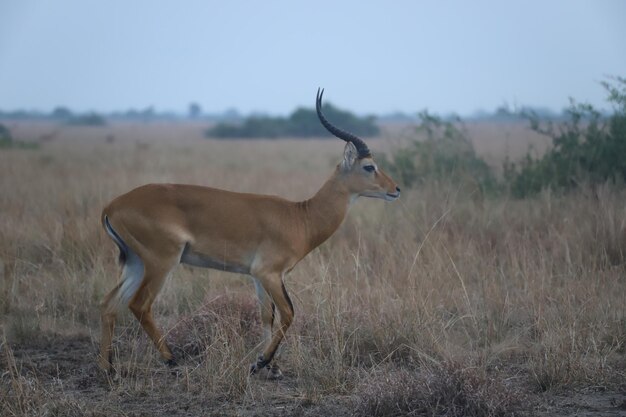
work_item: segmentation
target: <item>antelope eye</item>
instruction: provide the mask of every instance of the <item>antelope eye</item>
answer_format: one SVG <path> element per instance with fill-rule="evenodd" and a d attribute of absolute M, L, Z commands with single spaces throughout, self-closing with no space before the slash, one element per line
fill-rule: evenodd
<path fill-rule="evenodd" d="M 375 166 L 371 165 L 367 165 L 362 168 L 368 172 L 374 172 L 375 170 Z"/>

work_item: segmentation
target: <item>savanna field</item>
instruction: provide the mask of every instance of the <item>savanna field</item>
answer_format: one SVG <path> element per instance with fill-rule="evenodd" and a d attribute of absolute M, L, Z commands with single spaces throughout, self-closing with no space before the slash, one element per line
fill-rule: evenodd
<path fill-rule="evenodd" d="M 158 353 L 129 310 L 120 314 L 114 341 L 116 373 L 107 377 L 96 365 L 100 331 L 100 302 L 118 280 L 117 250 L 100 225 L 100 211 L 113 198 L 137 186 L 153 182 L 193 183 L 237 191 L 279 195 L 295 201 L 312 197 L 342 158 L 343 143 L 339 139 L 299 140 L 210 140 L 203 137 L 202 123 L 113 123 L 99 127 L 63 126 L 50 123 L 8 122 L 14 137 L 39 146 L 0 150 L 0 416 L 197 416 L 399 416 L 404 415 L 449 416 L 569 415 L 609 416 L 626 415 L 626 190 L 611 186 L 579 187 L 570 193 L 543 192 L 525 199 L 483 193 L 475 184 L 430 180 L 404 187 L 400 200 L 391 203 L 363 198 L 355 202 L 339 231 L 300 263 L 285 279 L 296 313 L 277 360 L 285 376 L 278 382 L 248 376 L 249 367 L 262 348 L 256 293 L 249 277 L 219 271 L 178 266 L 168 279 L 154 306 L 155 319 L 180 362 L 173 370 L 161 363 Z M 469 124 L 468 131 L 478 154 L 497 170 L 506 158 L 521 158 L 531 144 L 541 154 L 550 143 L 520 123 Z M 413 128 L 387 125 L 381 137 L 367 140 L 374 156 L 391 153 L 413 137 Z"/>

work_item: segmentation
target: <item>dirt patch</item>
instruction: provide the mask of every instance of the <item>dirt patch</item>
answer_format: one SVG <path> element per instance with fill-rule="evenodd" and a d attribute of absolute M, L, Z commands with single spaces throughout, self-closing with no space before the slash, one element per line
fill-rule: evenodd
<path fill-rule="evenodd" d="M 538 416 L 572 416 L 587 417 L 618 416 L 626 416 L 626 390 L 620 391 L 608 390 L 602 387 L 594 387 L 573 391 L 547 394 L 543 396 L 541 404 L 538 411 Z"/>

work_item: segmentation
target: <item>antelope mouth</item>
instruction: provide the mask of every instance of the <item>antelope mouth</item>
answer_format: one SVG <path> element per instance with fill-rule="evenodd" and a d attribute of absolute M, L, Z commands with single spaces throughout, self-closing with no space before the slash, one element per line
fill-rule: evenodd
<path fill-rule="evenodd" d="M 392 201 L 398 199 L 400 196 L 400 192 L 395 192 L 397 193 L 386 193 L 385 199 L 388 201 Z"/>

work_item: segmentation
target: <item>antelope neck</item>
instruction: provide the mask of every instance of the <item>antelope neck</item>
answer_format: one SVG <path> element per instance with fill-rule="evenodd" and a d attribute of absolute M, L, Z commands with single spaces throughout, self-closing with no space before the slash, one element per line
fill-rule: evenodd
<path fill-rule="evenodd" d="M 343 221 L 347 213 L 350 203 L 353 198 L 345 185 L 337 175 L 333 175 L 320 189 L 313 197 L 298 204 L 304 212 L 304 222 L 306 238 L 311 250 L 318 246 L 330 237 L 339 227 Z"/>

